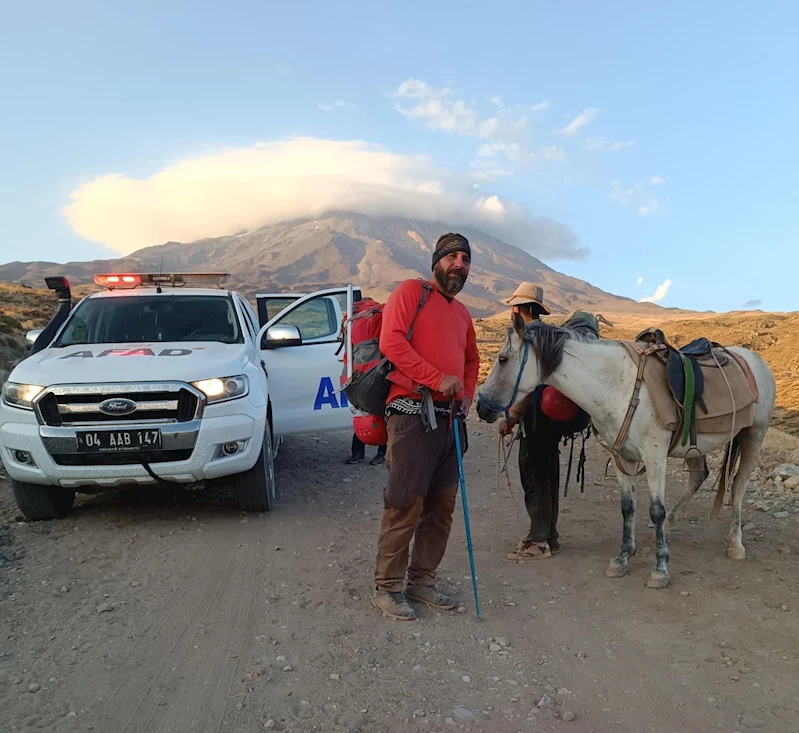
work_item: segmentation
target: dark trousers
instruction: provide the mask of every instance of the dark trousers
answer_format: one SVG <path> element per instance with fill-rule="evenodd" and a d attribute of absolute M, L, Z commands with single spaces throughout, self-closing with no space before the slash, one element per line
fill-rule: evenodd
<path fill-rule="evenodd" d="M 388 421 L 389 449 L 387 456 L 388 479 L 384 494 L 384 507 L 378 542 L 375 576 L 375 584 L 380 590 L 401 591 L 406 574 L 409 585 L 430 586 L 435 584 L 437 569 L 446 551 L 457 495 L 459 476 L 454 434 L 450 429 L 446 418 L 439 416 L 437 429 L 429 434 L 424 431 L 420 415 L 392 415 Z M 415 542 L 409 564 L 411 539 Z"/>
<path fill-rule="evenodd" d="M 351 452 L 353 456 L 358 456 L 365 457 L 365 444 L 353 433 Z M 387 445 L 378 446 L 378 455 L 385 455 L 387 450 Z"/>
<path fill-rule="evenodd" d="M 530 530 L 525 540 L 540 543 L 558 541 L 557 523 L 559 506 L 559 443 L 561 435 L 541 413 L 535 414 L 536 404 L 525 413 L 522 419 L 525 432 L 520 440 L 519 457 L 519 465 L 521 480 L 525 496 L 525 505 L 531 521 Z"/>

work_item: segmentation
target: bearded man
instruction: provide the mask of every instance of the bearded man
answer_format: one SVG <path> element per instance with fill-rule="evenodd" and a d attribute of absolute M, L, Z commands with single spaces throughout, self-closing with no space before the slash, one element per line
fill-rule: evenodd
<path fill-rule="evenodd" d="M 458 602 L 436 588 L 436 570 L 446 551 L 459 482 L 459 477 L 452 410 L 463 418 L 469 413 L 478 378 L 479 358 L 472 319 L 466 307 L 456 299 L 468 278 L 472 254 L 467 238 L 450 232 L 438 238 L 432 258 L 431 294 L 419 310 L 424 285 L 418 280 L 404 280 L 391 295 L 384 308 L 379 349 L 389 362 L 421 388 L 413 391 L 392 383 L 387 402 L 388 448 L 386 458 L 388 478 L 384 494 L 384 510 L 379 534 L 374 591 L 371 601 L 385 616 L 400 620 L 413 620 L 416 615 L 408 600 L 446 611 L 457 607 Z M 435 430 L 422 420 L 424 390 L 430 392 L 435 413 Z M 408 565 L 410 540 L 415 537 L 413 555 Z M 407 587 L 403 589 L 407 571 Z"/>

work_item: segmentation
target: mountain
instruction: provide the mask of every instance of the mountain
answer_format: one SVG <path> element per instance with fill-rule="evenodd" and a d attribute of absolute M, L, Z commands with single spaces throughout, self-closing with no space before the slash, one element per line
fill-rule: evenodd
<path fill-rule="evenodd" d="M 469 239 L 473 252 L 471 273 L 461 298 L 476 318 L 492 315 L 505 308 L 499 301 L 509 296 L 521 280 L 539 283 L 553 312 L 564 313 L 579 308 L 606 313 L 642 313 L 657 318 L 665 313 L 661 307 L 609 294 L 583 281 L 558 272 L 523 250 L 470 228 L 396 218 L 374 218 L 346 213 L 336 213 L 314 220 L 299 220 L 265 227 L 253 232 L 186 243 L 171 242 L 145 248 L 119 259 L 61 264 L 46 262 L 14 262 L 0 266 L 0 280 L 42 287 L 45 275 L 66 275 L 74 285 L 91 284 L 94 273 L 112 272 L 200 271 L 222 271 L 231 273 L 234 288 L 251 297 L 257 292 L 307 291 L 354 282 L 373 298 L 385 299 L 398 282 L 406 278 L 429 277 L 432 250 L 439 234 L 458 230 Z"/>

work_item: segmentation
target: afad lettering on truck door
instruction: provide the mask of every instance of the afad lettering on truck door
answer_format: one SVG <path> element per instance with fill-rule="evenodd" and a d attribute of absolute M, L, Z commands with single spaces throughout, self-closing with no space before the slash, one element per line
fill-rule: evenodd
<path fill-rule="evenodd" d="M 344 392 L 337 393 L 331 377 L 323 377 L 320 381 L 314 404 L 314 411 L 319 411 L 326 405 L 330 406 L 332 409 L 349 408 L 349 404 L 344 393 Z"/>

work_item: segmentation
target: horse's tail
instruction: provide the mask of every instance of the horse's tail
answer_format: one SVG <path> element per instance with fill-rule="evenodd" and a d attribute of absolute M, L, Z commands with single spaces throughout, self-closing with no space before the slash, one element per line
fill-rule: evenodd
<path fill-rule="evenodd" d="M 731 484 L 735 473 L 737 463 L 741 453 L 741 449 L 739 435 L 736 435 L 725 449 L 725 455 L 724 460 L 720 469 L 717 491 L 710 515 L 711 519 L 717 517 L 722 508 L 726 491 Z"/>

